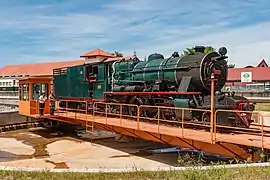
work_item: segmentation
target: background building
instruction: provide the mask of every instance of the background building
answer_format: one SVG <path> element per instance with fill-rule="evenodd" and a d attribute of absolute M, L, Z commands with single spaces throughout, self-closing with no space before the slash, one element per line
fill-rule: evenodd
<path fill-rule="evenodd" d="M 32 64 L 13 65 L 9 65 L 4 67 L 0 69 L 0 96 L 18 96 L 18 81 L 20 78 L 29 77 L 37 77 L 48 76 L 52 76 L 53 70 L 55 68 L 71 66 L 82 64 L 84 63 L 84 60 L 72 60 L 74 61 L 56 62 L 51 62 Z"/>
<path fill-rule="evenodd" d="M 112 54 L 99 49 L 98 49 L 91 51 L 79 56 L 84 59 L 68 61 L 60 62 L 51 62 L 31 64 L 11 65 L 6 66 L 0 69 L 0 97 L 13 96 L 19 97 L 18 96 L 18 81 L 20 78 L 31 77 L 40 77 L 53 76 L 53 69 L 57 69 L 62 68 L 73 66 L 82 65 L 89 62 L 90 60 L 91 62 L 98 61 L 111 60 L 132 58 L 131 56 L 121 57 L 117 57 L 113 55 Z M 41 87 L 42 91 L 43 87 Z"/>
<path fill-rule="evenodd" d="M 262 60 L 256 67 L 252 66 L 247 66 L 243 68 L 230 68 L 228 72 L 228 81 L 226 84 L 225 88 L 227 91 L 246 92 L 266 92 L 270 91 L 270 67 L 268 67 L 268 65 L 265 60 Z"/>

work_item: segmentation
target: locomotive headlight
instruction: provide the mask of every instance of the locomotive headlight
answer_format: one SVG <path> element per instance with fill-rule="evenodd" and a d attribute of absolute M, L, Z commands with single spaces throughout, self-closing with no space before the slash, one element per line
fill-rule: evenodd
<path fill-rule="evenodd" d="M 223 56 L 225 56 L 227 54 L 227 50 L 226 47 L 221 47 L 219 50 L 219 54 Z"/>

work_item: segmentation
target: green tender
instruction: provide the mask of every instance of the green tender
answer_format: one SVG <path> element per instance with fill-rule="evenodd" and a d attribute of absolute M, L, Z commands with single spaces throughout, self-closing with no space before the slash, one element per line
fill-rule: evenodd
<path fill-rule="evenodd" d="M 81 66 L 75 66 L 67 68 L 67 72 L 66 74 L 54 75 L 54 80 L 53 80 L 55 88 L 55 95 L 59 97 L 69 97 L 84 98 L 89 97 L 89 92 L 88 94 L 89 87 L 89 83 L 83 79 L 85 79 L 84 65 L 79 65 Z"/>

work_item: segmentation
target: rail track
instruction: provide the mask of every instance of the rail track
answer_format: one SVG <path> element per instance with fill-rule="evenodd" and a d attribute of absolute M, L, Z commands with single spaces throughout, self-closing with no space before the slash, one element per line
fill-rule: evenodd
<path fill-rule="evenodd" d="M 0 125 L 0 132 L 13 131 L 11 130 L 27 129 L 33 127 L 44 127 L 46 126 L 46 122 L 48 121 L 44 120 L 39 120 L 41 121 L 25 122 L 16 123 L 6 124 Z"/>

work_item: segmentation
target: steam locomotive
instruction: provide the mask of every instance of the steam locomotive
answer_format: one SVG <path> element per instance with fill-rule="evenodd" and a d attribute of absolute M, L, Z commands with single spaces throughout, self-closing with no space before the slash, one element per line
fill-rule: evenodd
<path fill-rule="evenodd" d="M 232 126 L 250 127 L 252 111 L 255 109 L 254 105 L 245 98 L 231 94 L 226 94 L 221 91 L 227 80 L 228 68 L 226 58 L 227 50 L 225 47 L 221 47 L 218 52 L 205 53 L 205 46 L 195 46 L 195 54 L 185 55 L 180 55 L 175 51 L 169 58 L 165 58 L 163 55 L 158 53 L 150 54 L 147 61 L 140 61 L 135 55 L 132 59 L 114 60 L 104 60 L 97 62 L 92 62 L 80 66 L 68 67 L 64 74 L 58 73 L 54 73 L 54 77 L 55 95 L 61 99 L 80 99 L 89 100 L 90 107 L 88 111 L 91 111 L 93 102 L 99 101 L 126 104 L 156 106 L 168 107 L 169 108 L 163 108 L 158 112 L 157 108 L 145 108 L 140 115 L 151 118 L 160 118 L 181 121 L 184 116 L 184 121 L 190 121 L 208 123 L 210 122 L 210 113 L 202 110 L 210 110 L 211 106 L 211 75 L 214 75 L 215 82 L 214 89 L 215 93 L 214 100 L 214 110 L 225 110 L 217 113 L 216 120 L 217 124 Z M 125 108 L 122 113 L 132 115 L 136 115 L 138 109 L 130 106 Z M 109 107 L 101 104 L 99 107 L 102 111 L 121 111 L 114 106 Z M 245 113 L 226 111 L 231 110 L 250 111 Z M 78 107 L 78 103 L 69 103 L 68 106 L 74 107 Z M 193 108 L 185 111 L 179 108 Z M 177 107 L 177 109 L 173 109 L 169 107 Z M 96 75 L 94 77 L 88 74 Z M 60 68 L 57 72 L 61 72 Z M 66 107 L 66 104 L 61 105 Z M 194 109 L 200 109 L 200 111 Z"/>

